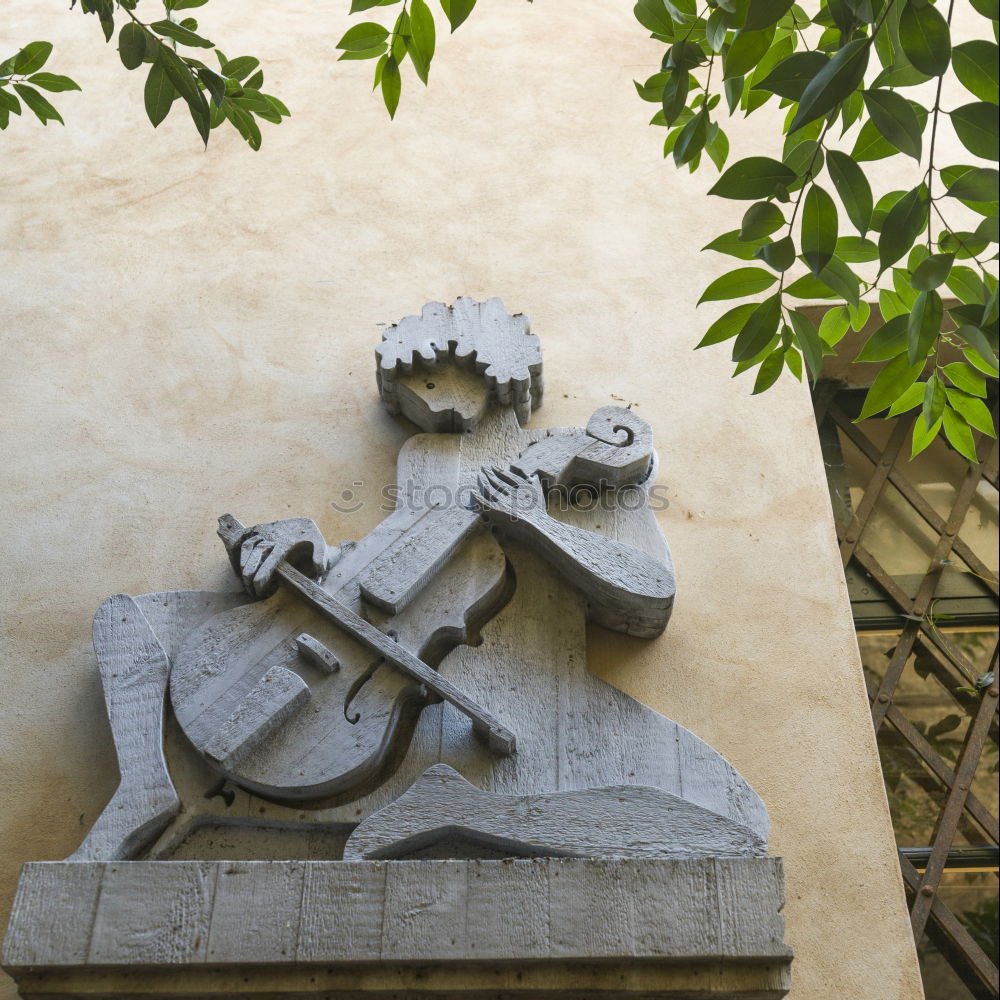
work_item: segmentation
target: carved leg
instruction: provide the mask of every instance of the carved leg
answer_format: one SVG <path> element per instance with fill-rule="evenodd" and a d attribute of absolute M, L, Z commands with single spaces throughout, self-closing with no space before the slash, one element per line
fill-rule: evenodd
<path fill-rule="evenodd" d="M 130 858 L 163 830 L 179 809 L 179 801 L 167 769 L 163 751 L 164 700 L 170 667 L 166 652 L 136 601 L 122 593 L 105 600 L 95 616 L 93 630 L 95 649 L 121 775 L 120 785 L 80 847 L 68 860 L 114 860 Z"/>
<path fill-rule="evenodd" d="M 365 819 L 352 833 L 345 848 L 344 860 L 396 857 L 431 844 L 445 835 L 458 833 L 467 838 L 511 853 L 585 857 L 652 857 L 681 859 L 707 855 L 735 857 L 764 856 L 767 847 L 760 837 L 742 825 L 670 793 L 652 787 L 628 785 L 531 795 L 503 795 L 479 790 L 448 765 L 439 764 L 427 770 L 399 799 Z"/>

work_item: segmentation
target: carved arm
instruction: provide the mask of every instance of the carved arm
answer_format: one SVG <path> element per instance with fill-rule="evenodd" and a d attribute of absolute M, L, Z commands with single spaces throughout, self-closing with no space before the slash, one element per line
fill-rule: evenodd
<path fill-rule="evenodd" d="M 473 495 L 474 504 L 502 533 L 532 545 L 562 575 L 581 590 L 589 600 L 589 617 L 606 627 L 644 637 L 654 638 L 664 630 L 670 615 L 675 591 L 675 580 L 671 568 L 639 549 L 603 535 L 560 522 L 547 513 L 539 483 L 509 470 L 484 468 L 479 478 L 479 492 Z"/>

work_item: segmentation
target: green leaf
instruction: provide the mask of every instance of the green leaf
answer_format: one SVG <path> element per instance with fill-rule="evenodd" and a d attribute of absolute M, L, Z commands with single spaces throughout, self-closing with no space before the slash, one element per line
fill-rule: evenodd
<path fill-rule="evenodd" d="M 941 252 L 952 253 L 960 260 L 968 259 L 976 256 L 986 249 L 989 240 L 977 237 L 975 233 L 965 231 L 953 232 L 943 232 L 939 238 L 938 245 Z"/>
<path fill-rule="evenodd" d="M 743 76 L 756 66 L 769 49 L 775 34 L 775 29 L 773 25 L 762 30 L 745 30 L 738 31 L 728 51 L 724 55 L 724 78 Z"/>
<path fill-rule="evenodd" d="M 860 300 L 860 283 L 858 278 L 842 260 L 835 256 L 830 259 L 827 265 L 816 277 L 853 306 L 857 306 Z"/>
<path fill-rule="evenodd" d="M 733 362 L 741 362 L 752 358 L 768 345 L 777 330 L 780 319 L 780 297 L 775 295 L 760 303 L 746 321 L 733 346 L 732 358 Z"/>
<path fill-rule="evenodd" d="M 707 57 L 699 44 L 685 40 L 681 40 L 670 46 L 663 60 L 663 69 L 690 70 L 704 63 Z"/>
<path fill-rule="evenodd" d="M 958 108 L 951 112 L 951 121 L 954 129 L 965 148 L 975 155 L 991 161 L 996 161 L 1000 156 L 1000 140 L 998 136 L 997 107 L 985 102 L 975 102 Z"/>
<path fill-rule="evenodd" d="M 862 96 L 872 121 L 880 133 L 890 144 L 901 152 L 919 160 L 921 156 L 921 127 L 910 101 L 890 90 L 864 90 Z"/>
<path fill-rule="evenodd" d="M 787 236 L 777 241 L 764 245 L 754 252 L 754 257 L 763 260 L 769 267 L 778 272 L 783 272 L 787 270 L 794 264 L 796 257 L 794 244 L 791 238 Z"/>
<path fill-rule="evenodd" d="M 788 131 L 793 132 L 810 122 L 828 113 L 861 85 L 869 58 L 871 43 L 870 38 L 862 38 L 849 42 L 834 55 L 827 65 L 820 70 L 806 88 L 799 103 L 798 109 Z"/>
<path fill-rule="evenodd" d="M 755 240 L 769 235 L 782 227 L 785 223 L 784 215 L 778 207 L 770 202 L 762 201 L 756 203 L 749 208 L 744 215 L 739 233 L 739 238 L 744 241 Z"/>
<path fill-rule="evenodd" d="M 905 194 L 891 209 L 886 217 L 878 242 L 880 270 L 887 268 L 907 254 L 917 238 L 927 225 L 929 200 L 926 186 L 922 183 Z"/>
<path fill-rule="evenodd" d="M 222 102 L 226 94 L 226 83 L 224 78 L 205 67 L 200 67 L 197 72 L 198 77 L 205 86 L 216 106 L 221 107 Z"/>
<path fill-rule="evenodd" d="M 806 182 L 807 175 L 816 176 L 822 171 L 824 159 L 822 150 L 816 140 L 807 140 L 791 148 L 783 157 L 784 164 L 796 174 L 796 180 L 786 188 L 790 192 L 796 190 Z"/>
<path fill-rule="evenodd" d="M 684 110 L 689 91 L 690 73 L 686 70 L 675 70 L 670 73 L 662 92 L 662 102 L 664 118 L 667 125 L 673 125 Z"/>
<path fill-rule="evenodd" d="M 851 157 L 839 150 L 829 150 L 827 156 L 827 166 L 832 180 L 850 220 L 862 236 L 866 234 L 870 225 L 873 208 L 873 197 L 870 185 L 863 171 Z"/>
<path fill-rule="evenodd" d="M 734 337 L 741 331 L 750 315 L 757 309 L 757 303 L 743 303 L 728 311 L 713 323 L 695 349 L 718 344 Z"/>
<path fill-rule="evenodd" d="M 723 87 L 726 98 L 728 109 L 731 115 L 739 105 L 745 84 L 744 78 L 732 78 L 724 81 Z"/>
<path fill-rule="evenodd" d="M 971 395 L 985 398 L 987 393 L 985 377 L 965 362 L 953 362 L 943 366 L 942 370 L 955 387 Z"/>
<path fill-rule="evenodd" d="M 979 13 L 988 19 L 996 21 L 1000 15 L 1000 3 L 996 0 L 971 0 L 971 6 Z"/>
<path fill-rule="evenodd" d="M 50 92 L 61 92 L 73 90 L 81 90 L 80 86 L 69 77 L 43 72 L 31 75 L 27 81 L 34 85 Z"/>
<path fill-rule="evenodd" d="M 936 375 L 932 375 L 926 383 L 922 404 L 922 413 L 925 425 L 928 430 L 942 417 L 946 402 L 945 386 Z"/>
<path fill-rule="evenodd" d="M 916 364 L 911 365 L 904 353 L 891 360 L 876 377 L 866 396 L 861 413 L 856 422 L 867 418 L 888 408 L 910 388 L 920 375 L 924 365 L 924 359 L 920 359 Z"/>
<path fill-rule="evenodd" d="M 772 197 L 779 184 L 786 187 L 795 180 L 795 173 L 784 164 L 767 157 L 750 157 L 738 161 L 726 170 L 708 193 L 720 197 L 738 200 L 755 200 Z"/>
<path fill-rule="evenodd" d="M 23 83 L 13 83 L 14 90 L 18 93 L 25 104 L 35 115 L 44 126 L 51 120 L 64 124 L 63 120 L 57 111 L 43 95 L 33 88 Z"/>
<path fill-rule="evenodd" d="M 401 91 L 401 82 L 398 63 L 394 57 L 390 55 L 383 68 L 381 78 L 381 89 L 384 103 L 392 120 L 397 109 Z"/>
<path fill-rule="evenodd" d="M 223 107 L 227 119 L 234 125 L 251 148 L 257 151 L 261 144 L 261 136 L 260 131 L 252 115 L 228 100 Z"/>
<path fill-rule="evenodd" d="M 1000 99 L 1000 87 L 998 83 L 998 47 L 995 43 L 980 39 L 962 43 L 952 49 L 952 64 L 955 74 L 966 89 L 982 101 L 997 104 Z"/>
<path fill-rule="evenodd" d="M 183 44 L 194 47 L 213 48 L 214 43 L 200 36 L 194 32 L 170 20 L 160 20 L 149 25 L 150 28 L 158 34 L 168 37 Z"/>
<path fill-rule="evenodd" d="M 908 390 L 893 403 L 888 412 L 888 417 L 893 417 L 910 410 L 922 404 L 925 390 L 925 384 L 919 381 L 914 383 Z"/>
<path fill-rule="evenodd" d="M 383 26 L 374 22 L 364 22 L 350 28 L 336 45 L 338 49 L 350 51 L 363 51 L 374 48 L 381 43 L 386 41 L 390 32 Z"/>
<path fill-rule="evenodd" d="M 797 279 L 789 285 L 785 286 L 785 292 L 793 297 L 810 300 L 817 299 L 828 299 L 837 297 L 837 293 L 826 284 L 810 274 Z"/>
<path fill-rule="evenodd" d="M 812 273 L 817 276 L 824 270 L 835 252 L 838 232 L 838 220 L 836 207 L 831 196 L 816 184 L 812 184 L 806 195 L 802 211 L 801 234 L 801 246 L 802 256 Z"/>
<path fill-rule="evenodd" d="M 821 341 L 829 346 L 833 347 L 842 340 L 850 326 L 850 312 L 845 306 L 838 306 L 825 312 L 822 318 L 819 329 L 819 336 Z"/>
<path fill-rule="evenodd" d="M 729 141 L 726 135 L 715 123 L 709 128 L 709 136 L 704 149 L 709 155 L 718 170 L 721 171 L 724 166 L 729 153 Z"/>
<path fill-rule="evenodd" d="M 12 73 L 26 76 L 36 72 L 42 68 L 47 61 L 52 51 L 53 47 L 51 43 L 46 41 L 34 41 L 23 47 L 13 58 L 11 69 Z"/>
<path fill-rule="evenodd" d="M 962 303 L 984 303 L 988 295 L 985 285 L 973 269 L 963 265 L 955 265 L 951 270 L 946 280 L 947 287 Z"/>
<path fill-rule="evenodd" d="M 1000 375 L 1000 371 L 995 353 L 994 353 L 992 362 L 985 361 L 981 354 L 976 351 L 969 349 L 962 352 L 967 361 L 976 369 L 986 374 L 995 378 Z"/>
<path fill-rule="evenodd" d="M 147 34 L 145 29 L 135 22 L 129 21 L 124 25 L 119 33 L 119 52 L 120 58 L 125 68 L 131 70 L 136 68 L 144 61 L 147 44 Z"/>
<path fill-rule="evenodd" d="M 663 90 L 669 78 L 669 74 L 665 72 L 660 72 L 649 77 L 643 84 L 639 84 L 638 81 L 633 80 L 633 83 L 640 98 L 645 101 L 653 103 L 661 103 Z"/>
<path fill-rule="evenodd" d="M 698 306 L 704 302 L 717 301 L 753 295 L 765 290 L 777 280 L 774 274 L 757 267 L 736 268 L 711 282 L 698 301 Z"/>
<path fill-rule="evenodd" d="M 13 113 L 17 115 L 21 115 L 21 106 L 17 97 L 0 87 L 0 111 L 8 114 Z"/>
<path fill-rule="evenodd" d="M 350 10 L 351 14 L 359 13 L 377 6 L 385 5 L 383 0 L 352 0 Z"/>
<path fill-rule="evenodd" d="M 744 26 L 744 30 L 760 30 L 777 24 L 792 7 L 794 0 L 749 0 Z"/>
<path fill-rule="evenodd" d="M 920 292 L 910 313 L 907 332 L 908 360 L 911 365 L 924 360 L 930 352 L 940 332 L 941 322 L 943 314 L 943 304 L 939 294 L 935 290 Z"/>
<path fill-rule="evenodd" d="M 975 236 L 979 239 L 995 243 L 1000 243 L 1000 226 L 998 226 L 999 219 L 997 215 L 993 215 L 982 219 L 975 231 Z"/>
<path fill-rule="evenodd" d="M 927 82 L 933 78 L 920 72 L 907 61 L 904 56 L 900 56 L 900 62 L 888 64 L 874 79 L 871 84 L 872 88 L 884 88 L 895 89 L 916 86 Z"/>
<path fill-rule="evenodd" d="M 752 396 L 765 391 L 775 383 L 780 375 L 784 364 L 784 350 L 779 348 L 767 356 L 761 365 L 752 392 Z"/>
<path fill-rule="evenodd" d="M 879 290 L 879 309 L 882 316 L 885 321 L 901 316 L 908 317 L 910 312 L 910 307 L 901 300 L 900 296 L 893 292 L 886 289 Z"/>
<path fill-rule="evenodd" d="M 846 263 L 863 263 L 878 260 L 878 249 L 876 244 L 870 240 L 855 236 L 846 236 L 838 238 L 836 246 L 836 255 Z"/>
<path fill-rule="evenodd" d="M 410 0 L 410 24 L 411 34 L 407 45 L 416 70 L 422 82 L 427 83 L 428 73 L 435 49 L 436 38 L 435 27 L 432 13 L 424 0 Z"/>
<path fill-rule="evenodd" d="M 673 153 L 675 165 L 680 166 L 691 161 L 703 151 L 707 137 L 708 114 L 703 107 L 682 129 L 675 142 Z"/>
<path fill-rule="evenodd" d="M 928 447 L 938 435 L 942 425 L 942 420 L 938 419 L 928 430 L 921 419 L 914 422 L 912 435 L 911 460 Z"/>
<path fill-rule="evenodd" d="M 992 416 L 988 408 L 982 400 L 955 389 L 947 388 L 946 392 L 948 401 L 951 406 L 969 425 L 994 438 L 997 436 Z"/>
<path fill-rule="evenodd" d="M 338 57 L 338 61 L 361 61 L 376 58 L 386 53 L 388 49 L 387 43 L 384 42 L 374 48 L 360 51 L 345 51 Z M 417 65 L 416 60 L 414 62 L 415 68 Z"/>
<path fill-rule="evenodd" d="M 910 281 L 913 288 L 922 291 L 929 291 L 937 288 L 948 278 L 954 259 L 954 255 L 948 254 L 935 254 L 928 257 L 921 262 L 912 274 Z"/>
<path fill-rule="evenodd" d="M 952 409 L 945 409 L 943 413 L 943 424 L 946 438 L 956 451 L 973 464 L 978 463 L 974 440 L 970 428 L 964 419 Z"/>
<path fill-rule="evenodd" d="M 662 0 L 639 0 L 633 10 L 635 16 L 641 25 L 654 34 L 669 36 L 673 33 L 674 27 L 673 22 Z M 470 12 L 474 4 L 464 0 L 468 4 Z M 459 25 L 452 22 L 452 30 Z M 443 1 L 442 5 L 448 13 L 448 9 Z M 455 0 L 451 0 L 451 5 L 455 6 Z M 451 14 L 447 15 L 451 21 Z"/>
<path fill-rule="evenodd" d="M 795 334 L 796 342 L 812 375 L 814 383 L 819 379 L 822 365 L 823 347 L 817 330 L 811 319 L 797 310 L 791 310 L 788 315 Z"/>
<path fill-rule="evenodd" d="M 961 304 L 949 307 L 949 313 L 953 321 L 958 325 L 970 324 L 984 330 L 988 325 L 985 321 L 984 317 L 985 305 L 977 303 L 971 304 Z M 992 338 L 996 331 L 990 331 Z"/>
<path fill-rule="evenodd" d="M 720 53 L 725 42 L 729 17 L 727 13 L 719 8 L 715 8 L 709 16 L 706 23 L 706 39 L 712 52 L 716 54 Z"/>
<path fill-rule="evenodd" d="M 861 128 L 850 155 L 856 162 L 872 161 L 895 155 L 899 151 L 885 140 L 872 121 L 866 121 Z M 922 132 L 926 124 L 927 118 L 927 110 L 914 102 L 910 103 Z"/>
<path fill-rule="evenodd" d="M 797 381 L 801 382 L 802 378 L 802 356 L 794 346 L 790 346 L 784 350 L 783 356 L 785 364 Z M 784 327 L 786 332 L 789 327 Z"/>
<path fill-rule="evenodd" d="M 871 315 L 871 307 L 870 303 L 864 300 L 860 300 L 857 304 L 848 306 L 850 315 L 851 327 L 855 332 L 860 332 L 867 324 Z"/>
<path fill-rule="evenodd" d="M 947 194 L 961 200 L 983 202 L 997 202 L 1000 198 L 1000 171 L 993 168 L 972 168 L 958 177 L 948 188 Z"/>
<path fill-rule="evenodd" d="M 895 316 L 872 334 L 854 360 L 856 362 L 873 362 L 889 360 L 902 354 L 907 350 L 907 337 L 908 315 Z"/>
<path fill-rule="evenodd" d="M 998 367 L 996 354 L 982 330 L 970 324 L 961 325 L 956 331 L 954 335 L 966 341 L 970 348 L 966 353 L 967 359 L 969 354 L 973 354 L 983 364 L 977 364 L 973 361 L 980 370 L 985 370 L 986 374 L 996 375 Z"/>
<path fill-rule="evenodd" d="M 764 90 L 797 102 L 802 96 L 808 84 L 828 63 L 829 57 L 817 50 L 794 53 L 776 65 L 772 71 L 761 81 L 753 85 L 753 89 Z"/>
<path fill-rule="evenodd" d="M 146 81 L 144 91 L 144 102 L 148 118 L 154 127 L 158 126 L 165 118 L 169 112 L 173 102 L 178 95 L 162 61 L 158 58 L 151 66 Z"/>
<path fill-rule="evenodd" d="M 210 116 L 207 99 L 198 84 L 191 69 L 183 59 L 168 47 L 162 46 L 156 61 L 161 62 L 174 88 L 187 105 L 193 120 L 205 144 L 207 144 L 210 127 Z"/>
<path fill-rule="evenodd" d="M 950 33 L 947 22 L 938 10 L 929 3 L 920 6 L 910 1 L 902 10 L 899 20 L 899 40 L 904 53 L 917 70 L 930 76 L 939 76 L 945 72 L 949 64 L 951 53 Z"/>
<path fill-rule="evenodd" d="M 741 241 L 739 237 L 739 231 L 733 230 L 718 237 L 702 248 L 702 250 L 712 250 L 716 252 L 746 260 L 751 260 L 755 258 L 755 253 L 763 244 L 761 240 L 756 240 L 748 242 Z"/>
<path fill-rule="evenodd" d="M 243 56 L 228 60 L 223 60 L 221 64 L 221 71 L 224 76 L 237 80 L 242 80 L 247 77 L 259 67 L 259 60 L 253 57 L 247 56 Z"/>

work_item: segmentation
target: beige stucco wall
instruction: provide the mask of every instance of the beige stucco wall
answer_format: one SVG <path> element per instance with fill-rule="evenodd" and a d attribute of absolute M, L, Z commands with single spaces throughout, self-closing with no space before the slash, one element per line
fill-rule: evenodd
<path fill-rule="evenodd" d="M 732 381 L 726 350 L 690 351 L 716 310 L 694 311 L 696 296 L 722 262 L 695 250 L 731 225 L 739 208 L 703 198 L 712 176 L 680 174 L 660 160 L 661 131 L 649 129 L 630 80 L 654 71 L 658 49 L 633 22 L 630 3 L 493 0 L 441 45 L 429 92 L 407 81 L 399 120 L 391 124 L 370 90 L 367 64 L 333 62 L 347 0 L 275 4 L 238 23 L 244 4 L 214 0 L 201 23 L 229 52 L 265 54 L 270 86 L 295 112 L 254 154 L 221 129 L 204 153 L 180 108 L 154 133 L 143 118 L 140 78 L 127 74 L 91 19 L 22 0 L 4 4 L 4 51 L 37 37 L 57 42 L 51 68 L 77 77 L 85 93 L 55 95 L 68 127 L 16 121 L 3 136 L 2 261 L 4 544 L 0 847 L 0 920 L 4 921 L 21 863 L 71 853 L 115 787 L 116 771 L 89 640 L 90 616 L 108 593 L 216 586 L 225 571 L 214 518 L 229 509 L 249 523 L 299 513 L 315 517 L 330 540 L 360 536 L 381 517 L 374 504 L 350 517 L 329 506 L 342 487 L 363 479 L 371 496 L 390 478 L 404 431 L 380 409 L 374 387 L 373 352 L 379 329 L 433 299 L 498 296 L 530 316 L 545 349 L 547 396 L 537 424 L 581 424 L 595 408 L 624 398 L 654 425 L 671 506 L 659 515 L 678 564 L 679 595 L 669 632 L 653 643 L 595 634 L 592 659 L 601 675 L 690 728 L 725 753 L 761 794 L 773 820 L 772 852 L 787 859 L 787 940 L 795 947 L 794 1000 L 917 998 L 920 988 L 807 390 L 789 379 L 757 399 L 745 379 Z"/>

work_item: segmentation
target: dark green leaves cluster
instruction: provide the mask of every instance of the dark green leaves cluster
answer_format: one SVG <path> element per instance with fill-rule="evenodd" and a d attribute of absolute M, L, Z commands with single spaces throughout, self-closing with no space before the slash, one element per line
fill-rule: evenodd
<path fill-rule="evenodd" d="M 921 408 L 914 432 L 914 455 L 939 433 L 972 462 L 976 457 L 973 431 L 996 436 L 985 398 L 989 379 L 997 378 L 997 289 L 998 129 L 997 6 L 994 0 L 977 0 L 985 37 L 953 46 L 948 16 L 931 0 L 824 0 L 808 11 L 786 0 L 638 0 L 634 17 L 665 46 L 658 71 L 636 87 L 640 97 L 660 106 L 650 123 L 667 128 L 664 155 L 694 171 L 705 152 L 722 172 L 709 193 L 745 205 L 740 222 L 706 247 L 743 262 L 708 285 L 700 302 L 752 299 L 732 307 L 711 325 L 698 347 L 731 342 L 735 373 L 756 369 L 754 393 L 770 388 L 786 367 L 798 378 L 805 367 L 817 378 L 823 361 L 851 329 L 870 334 L 857 360 L 879 366 L 861 417 Z M 781 154 L 750 156 L 725 165 L 730 150 L 714 109 L 747 116 L 773 100 L 785 111 Z M 905 159 L 891 176 L 901 183 L 897 190 L 874 192 L 863 163 L 899 155 Z M 987 161 L 941 167 L 934 147 L 948 126 L 971 157 Z M 973 100 L 942 104 L 940 80 L 951 72 Z M 905 89 L 929 82 L 937 95 L 931 108 L 910 99 Z M 820 324 L 794 300 L 831 303 Z"/>
<path fill-rule="evenodd" d="M 22 102 L 44 126 L 49 121 L 57 121 L 63 125 L 63 118 L 41 91 L 56 92 L 81 89 L 70 77 L 40 71 L 51 54 L 53 46 L 47 41 L 35 41 L 27 45 L 12 56 L 0 63 L 0 130 L 7 129 L 11 115 L 22 115 Z"/>
<path fill-rule="evenodd" d="M 176 101 L 181 100 L 186 107 L 201 139 L 207 145 L 211 130 L 228 121 L 254 150 L 260 147 L 262 139 L 258 119 L 278 125 L 290 112 L 279 99 L 262 91 L 264 76 L 257 58 L 245 56 L 229 60 L 200 30 L 197 19 L 182 12 L 204 6 L 209 0 L 162 0 L 163 17 L 147 22 L 137 17 L 138 0 L 80 0 L 82 12 L 96 15 L 108 43 L 117 35 L 119 57 L 127 70 L 145 69 L 144 104 L 149 121 L 156 127 L 167 117 Z M 209 65 L 193 53 L 214 49 L 218 68 Z"/>
<path fill-rule="evenodd" d="M 352 0 L 350 13 L 357 13 L 380 7 L 392 7 L 402 4 L 391 30 L 372 20 L 353 25 L 336 44 L 341 51 L 340 60 L 358 60 L 375 59 L 374 86 L 381 89 L 382 98 L 391 118 L 395 115 L 401 95 L 402 80 L 400 68 L 408 57 L 418 78 L 426 85 L 436 45 L 436 29 L 434 17 L 426 0 Z M 441 6 L 452 32 L 466 20 L 475 6 L 476 0 L 441 0 Z"/>

